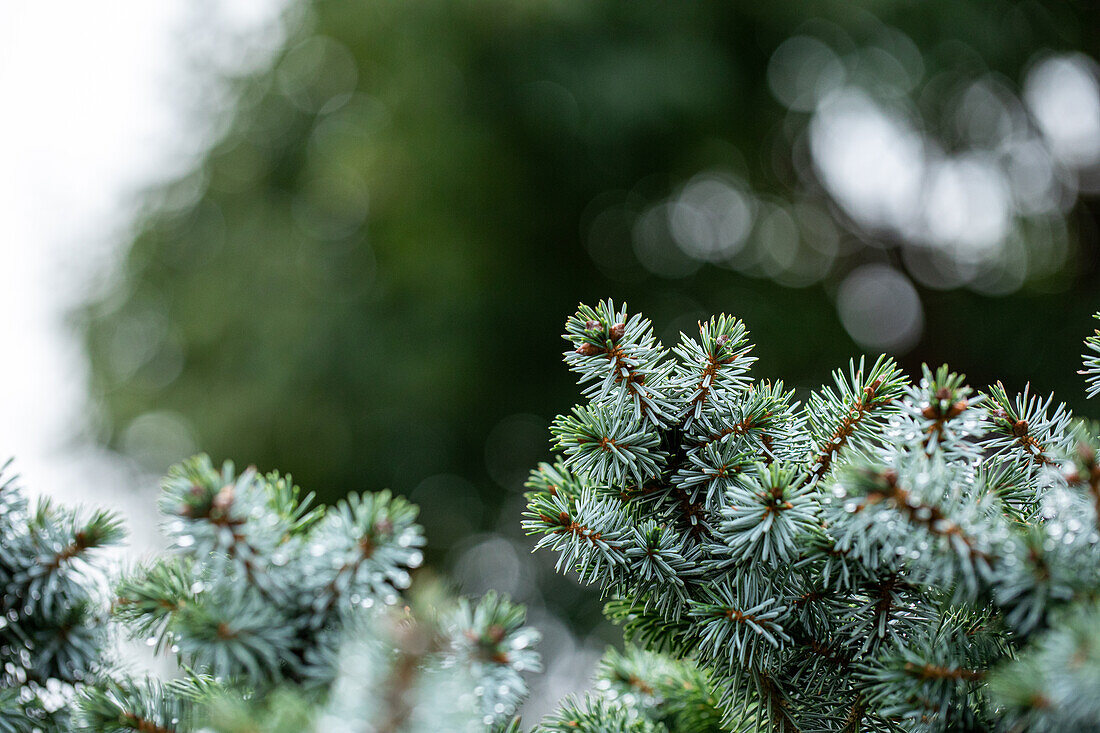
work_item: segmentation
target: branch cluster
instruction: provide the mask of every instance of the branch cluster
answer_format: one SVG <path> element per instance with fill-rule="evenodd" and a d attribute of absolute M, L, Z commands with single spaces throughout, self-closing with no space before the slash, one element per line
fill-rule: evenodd
<path fill-rule="evenodd" d="M 110 582 L 95 561 L 95 551 L 122 538 L 119 521 L 107 513 L 84 515 L 42 503 L 32 512 L 12 481 L 0 485 L 0 568 L 4 582 L 4 624 L 0 630 L 4 667 L 0 688 L 0 733 L 69 731 L 159 733 L 277 731 L 483 731 L 508 727 L 528 689 L 522 673 L 539 669 L 536 632 L 524 625 L 524 609 L 493 593 L 476 603 L 452 599 L 429 580 L 405 594 L 422 559 L 423 536 L 414 506 L 388 492 L 353 494 L 330 508 L 314 507 L 289 477 L 215 466 L 203 455 L 174 467 L 165 478 L 159 504 L 172 550 Z M 169 682 L 131 674 L 112 661 L 107 628 L 129 634 L 179 662 L 180 677 Z"/>
<path fill-rule="evenodd" d="M 946 367 L 927 369 L 912 383 L 889 358 L 854 361 L 801 405 L 780 384 L 750 379 L 751 349 L 744 325 L 727 315 L 711 319 L 671 350 L 654 340 L 650 322 L 607 301 L 594 308 L 583 306 L 567 321 L 565 362 L 579 377 L 587 401 L 553 423 L 552 433 L 560 458 L 533 471 L 524 526 L 540 547 L 559 553 L 559 567 L 602 589 L 607 615 L 661 664 L 691 663 L 705 677 L 722 730 L 1023 730 L 1099 724 L 1100 676 L 1085 626 L 1095 618 L 1100 580 L 1100 476 L 1096 427 L 1075 418 L 1051 397 L 1011 396 L 1000 383 L 978 394 Z M 577 730 L 634 730 L 588 726 L 582 712 L 617 704 L 606 696 L 573 705 Z M 1090 392 L 1096 393 L 1100 341 L 1090 337 L 1086 365 Z M 640 715 L 659 729 L 677 730 L 651 715 Z"/>

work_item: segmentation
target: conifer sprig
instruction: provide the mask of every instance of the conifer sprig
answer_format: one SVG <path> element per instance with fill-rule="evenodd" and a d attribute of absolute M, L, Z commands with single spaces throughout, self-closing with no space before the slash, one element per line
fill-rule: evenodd
<path fill-rule="evenodd" d="M 672 351 L 677 358 L 671 383 L 684 412 L 681 416 L 685 430 L 689 430 L 696 421 L 701 420 L 720 395 L 731 390 L 735 392 L 744 389 L 750 381 L 746 375 L 756 358 L 750 355 L 752 347 L 748 340 L 748 333 L 742 321 L 723 314 L 699 324 L 699 340 L 681 334 L 682 342 Z"/>
<path fill-rule="evenodd" d="M 1030 384 L 1026 385 L 1023 393 L 1014 399 L 1009 396 L 1003 384 L 999 382 L 990 388 L 986 396 L 991 425 L 982 444 L 983 449 L 992 453 L 994 457 L 1004 457 L 1016 462 L 1028 471 L 1034 471 L 1055 465 L 1072 445 L 1072 416 L 1063 403 L 1053 404 L 1053 394 L 1043 398 L 1030 394 Z"/>
<path fill-rule="evenodd" d="M 807 408 L 806 417 L 813 449 L 809 470 L 811 480 L 816 482 L 828 474 L 845 449 L 866 450 L 872 448 L 882 440 L 882 430 L 890 417 L 900 410 L 899 400 L 909 382 L 891 358 L 880 356 L 868 370 L 864 358 L 850 364 L 848 373 L 838 370 L 833 374 L 834 387 L 825 387 L 811 395 Z"/>
<path fill-rule="evenodd" d="M 1087 394 L 1091 399 L 1100 393 L 1100 329 L 1096 329 L 1093 334 L 1085 339 L 1086 352 L 1082 357 L 1085 368 L 1081 372 L 1086 378 Z M 1100 311 L 1093 316 L 1100 320 Z"/>
<path fill-rule="evenodd" d="M 0 468 L 0 626 L 0 722 L 0 731 L 7 729 L 21 733 L 42 730 L 52 733 L 69 729 L 68 711 L 57 702 L 71 696 L 75 688 L 111 664 L 112 656 L 104 622 L 106 614 L 102 602 L 107 574 L 103 550 L 121 542 L 125 533 L 117 516 L 106 512 L 67 509 L 43 498 L 32 508 L 15 476 L 8 473 L 10 461 Z"/>
<path fill-rule="evenodd" d="M 582 305 L 576 314 L 567 320 L 563 337 L 575 348 L 565 352 L 565 361 L 573 370 L 581 374 L 580 384 L 592 383 L 584 389 L 584 395 L 596 404 L 609 405 L 630 410 L 635 420 L 659 427 L 673 419 L 674 409 L 667 383 L 670 365 L 663 362 L 668 351 L 654 338 L 650 321 L 637 314 L 628 317 L 625 308 L 617 309 L 612 301 L 606 300 L 594 308 Z"/>

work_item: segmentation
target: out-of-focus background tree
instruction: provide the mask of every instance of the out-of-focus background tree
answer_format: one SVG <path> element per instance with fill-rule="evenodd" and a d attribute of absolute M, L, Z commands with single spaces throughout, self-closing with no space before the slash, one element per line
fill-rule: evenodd
<path fill-rule="evenodd" d="M 1093 5 L 986 0 L 667 3 L 644 0 L 297 0 L 283 10 L 270 60 L 227 74 L 214 49 L 197 46 L 195 79 L 209 78 L 228 101 L 209 113 L 208 149 L 173 180 L 148 192 L 118 266 L 78 316 L 90 359 L 97 439 L 157 472 L 195 449 L 287 471 L 329 500 L 351 490 L 391 487 L 418 501 L 439 563 L 469 592 L 497 586 L 530 604 L 554 644 L 597 623 L 598 604 L 530 559 L 517 529 L 527 468 L 548 456 L 547 421 L 575 399 L 575 386 L 560 362 L 560 324 L 577 301 L 613 296 L 652 316 L 666 344 L 711 312 L 732 312 L 746 320 L 758 343 L 759 371 L 804 389 L 859 352 L 891 351 L 910 369 L 947 360 L 981 386 L 997 376 L 1081 404 L 1084 392 L 1072 369 L 1091 313 L 1100 307 L 1096 231 L 1100 182 L 1100 9 Z"/>

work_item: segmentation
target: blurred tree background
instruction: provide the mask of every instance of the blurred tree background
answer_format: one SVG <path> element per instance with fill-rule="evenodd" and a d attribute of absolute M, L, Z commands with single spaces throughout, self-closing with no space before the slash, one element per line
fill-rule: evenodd
<path fill-rule="evenodd" d="M 432 544 L 473 591 L 492 584 L 589 624 L 595 600 L 576 612 L 577 591 L 560 584 L 544 595 L 518 541 L 520 496 L 527 469 L 549 455 L 547 422 L 577 391 L 560 360 L 560 325 L 577 303 L 611 295 L 652 316 L 666 344 L 709 313 L 731 312 L 746 320 L 758 344 L 758 371 L 805 389 L 861 351 L 893 350 L 909 370 L 947 360 L 979 386 L 1001 375 L 1019 390 L 1026 374 L 1043 378 L 1033 387 L 1080 406 L 1083 386 L 1070 371 L 1099 300 L 1095 230 L 1100 179 L 1100 111 L 1096 67 L 1100 6 L 999 0 L 808 0 L 761 3 L 625 0 L 315 0 L 286 8 L 286 39 L 270 67 L 228 82 L 236 101 L 223 133 L 191 173 L 150 193 L 114 280 L 81 315 L 92 364 L 101 440 L 158 471 L 193 450 L 284 470 L 328 501 L 351 490 L 395 489 L 419 501 Z"/>

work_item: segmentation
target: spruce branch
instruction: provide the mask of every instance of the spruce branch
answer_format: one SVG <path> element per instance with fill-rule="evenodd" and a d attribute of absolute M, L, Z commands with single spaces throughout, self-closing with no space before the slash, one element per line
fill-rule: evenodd
<path fill-rule="evenodd" d="M 663 727 L 647 718 L 637 716 L 632 708 L 623 702 L 590 695 L 581 700 L 571 696 L 562 702 L 560 709 L 543 720 L 536 729 L 534 733 L 662 733 Z"/>
<path fill-rule="evenodd" d="M 452 617 L 448 631 L 452 644 L 448 662 L 467 668 L 478 682 L 474 692 L 479 701 L 480 710 L 486 722 L 500 723 L 515 712 L 518 706 L 527 696 L 528 688 L 522 673 L 542 671 L 539 655 L 533 649 L 540 637 L 537 631 L 525 625 L 526 613 L 524 608 L 493 592 L 489 592 L 475 605 L 461 598 Z"/>
<path fill-rule="evenodd" d="M 161 652 L 167 639 L 167 630 L 175 614 L 196 600 L 193 565 L 190 559 L 182 557 L 161 559 L 122 577 L 115 586 L 115 597 L 111 610 L 115 618 L 140 638 L 152 639 L 157 652 Z"/>
<path fill-rule="evenodd" d="M 1063 403 L 1053 406 L 1053 394 L 1044 399 L 1030 394 L 1030 384 L 1025 387 L 1025 391 L 1014 400 L 1010 398 L 1002 383 L 998 383 L 989 388 L 985 396 L 992 419 L 991 428 L 981 447 L 994 457 L 1005 456 L 1017 461 L 1021 466 L 1032 472 L 1039 468 L 1057 465 L 1057 456 L 1064 455 L 1071 446 L 1072 436 L 1070 429 L 1072 416 Z"/>
<path fill-rule="evenodd" d="M 710 441 L 688 451 L 675 476 L 675 488 L 684 492 L 692 503 L 701 504 L 711 511 L 718 509 L 723 503 L 724 495 L 730 486 L 742 481 L 741 474 L 753 469 L 753 464 L 760 458 L 759 447 L 736 433 L 730 433 L 719 439 Z"/>
<path fill-rule="evenodd" d="M 656 430 L 641 420 L 632 418 L 624 421 L 621 407 L 596 404 L 590 406 L 576 406 L 571 416 L 560 416 L 551 427 L 558 448 L 566 454 L 566 463 L 571 469 L 589 476 L 599 484 L 618 485 L 632 480 L 640 484 L 659 475 L 667 457 L 660 450 L 660 437 Z"/>
<path fill-rule="evenodd" d="M 653 337 L 650 321 L 637 314 L 627 317 L 625 306 L 619 311 L 611 300 L 599 302 L 594 309 L 581 303 L 577 312 L 567 320 L 563 337 L 575 348 L 565 352 L 565 362 L 581 375 L 580 384 L 593 383 L 584 389 L 585 396 L 600 404 L 629 409 L 636 421 L 643 421 L 655 427 L 662 427 L 673 418 L 675 409 L 668 391 L 669 364 L 663 362 L 668 351 Z"/>
<path fill-rule="evenodd" d="M 303 542 L 311 556 L 329 558 L 328 562 L 310 582 L 317 588 L 312 605 L 317 615 L 314 623 L 320 623 L 333 611 L 342 612 L 358 604 L 369 608 L 379 599 L 388 604 L 396 603 L 398 592 L 409 587 L 411 580 L 410 571 L 418 567 L 424 558 L 420 548 L 426 543 L 420 527 L 414 523 L 419 509 L 386 490 L 375 494 L 350 494 L 315 523 Z"/>
<path fill-rule="evenodd" d="M 624 639 L 628 642 L 639 642 L 647 651 L 672 653 L 690 647 L 694 642 L 696 631 L 691 621 L 685 617 L 670 618 L 656 609 L 646 608 L 645 604 L 622 598 L 613 598 L 604 605 L 604 615 L 613 623 L 623 627 Z"/>
<path fill-rule="evenodd" d="M 525 487 L 532 490 L 527 496 L 529 497 L 536 493 L 546 493 L 552 495 L 561 494 L 570 498 L 576 498 L 580 493 L 584 483 L 571 472 L 560 457 L 553 463 L 540 463 L 531 473 Z"/>
<path fill-rule="evenodd" d="M 596 689 L 604 695 L 619 699 L 634 700 L 634 708 L 643 715 L 669 731 L 693 731 L 699 733 L 721 733 L 724 716 L 715 686 L 708 673 L 689 660 L 675 660 L 629 645 L 622 653 L 610 648 L 601 661 L 596 676 Z"/>
<path fill-rule="evenodd" d="M 745 388 L 749 381 L 745 376 L 756 358 L 749 355 L 753 347 L 748 340 L 748 331 L 740 320 L 724 314 L 699 323 L 699 341 L 682 334 L 682 341 L 672 352 L 678 357 L 672 378 L 672 387 L 683 405 L 681 418 L 684 430 L 690 430 L 695 422 L 704 419 L 704 412 L 730 392 L 737 393 Z"/>
<path fill-rule="evenodd" d="M 990 677 L 990 694 L 1005 712 L 1005 729 L 1012 730 L 1058 731 L 1071 730 L 1094 730 L 1100 720 L 1100 698 L 1096 694 L 1100 680 L 1100 647 L 1097 643 L 1095 631 L 1100 620 L 1100 612 L 1093 602 L 1067 613 L 1061 624 L 1040 636 L 1031 647 L 1017 658 L 998 667 Z"/>
<path fill-rule="evenodd" d="M 943 542 L 967 561 L 978 571 L 988 573 L 988 566 L 993 557 L 977 536 L 969 532 L 958 522 L 954 520 L 936 503 L 925 499 L 899 483 L 899 476 L 897 470 L 887 469 L 880 471 L 856 468 L 848 473 L 850 480 L 843 482 L 849 496 L 863 496 L 848 509 L 853 514 L 865 513 L 870 515 L 873 509 L 883 506 L 897 513 L 902 519 L 919 528 L 933 539 Z M 876 522 L 881 520 L 877 517 L 869 522 Z"/>
<path fill-rule="evenodd" d="M 193 724 L 191 708 L 183 699 L 170 693 L 161 683 L 151 679 L 129 681 L 108 680 L 100 685 L 87 687 L 81 693 L 77 701 L 75 719 L 77 730 L 100 733 L 126 733 L 133 730 L 142 733 L 178 733 L 189 729 Z"/>
<path fill-rule="evenodd" d="M 1003 457 L 987 459 L 978 466 L 976 477 L 976 491 L 979 496 L 996 498 L 1001 514 L 1018 526 L 1032 525 L 1040 519 L 1041 503 L 1030 474 L 1030 470 L 1017 462 Z"/>
<path fill-rule="evenodd" d="M 784 628 L 788 607 L 777 599 L 774 590 L 752 575 L 739 574 L 704 590 L 702 600 L 692 601 L 688 616 L 697 620 L 700 654 L 729 672 L 738 668 L 765 669 L 775 664 L 777 650 L 791 639 Z"/>
<path fill-rule="evenodd" d="M 857 365 L 854 360 L 850 363 L 848 374 L 838 370 L 833 374 L 834 388 L 826 387 L 811 396 L 808 406 L 807 415 L 814 448 L 809 467 L 811 481 L 817 481 L 828 473 L 843 449 L 850 446 L 859 449 L 874 444 L 887 418 L 897 412 L 897 400 L 903 394 L 907 381 L 892 359 L 882 356 L 867 370 L 862 356 Z"/>
<path fill-rule="evenodd" d="M 619 504 L 612 498 L 598 495 L 591 489 L 587 489 L 574 499 L 562 493 L 536 493 L 530 496 L 523 527 L 529 532 L 543 535 L 536 543 L 536 549 L 547 547 L 559 553 L 558 568 L 568 567 L 577 571 L 582 582 L 600 582 L 608 586 L 624 579 L 628 566 L 625 539 L 627 521 Z"/>
<path fill-rule="evenodd" d="M 51 733 L 62 730 L 61 726 L 37 699 L 30 701 L 26 700 L 19 689 L 15 688 L 0 689 L 0 733 L 34 733 L 41 730 Z"/>
<path fill-rule="evenodd" d="M 907 387 L 905 396 L 901 403 L 901 415 L 895 431 L 900 442 L 911 447 L 920 446 L 928 456 L 938 453 L 948 460 L 977 460 L 979 452 L 976 440 L 983 431 L 986 413 L 978 407 L 984 400 L 984 395 L 974 395 L 972 389 L 965 384 L 965 375 L 951 372 L 945 364 L 933 372 L 927 365 L 923 365 L 921 381 Z"/>
<path fill-rule="evenodd" d="M 1010 396 L 1001 383 L 977 395 L 948 367 L 924 368 L 914 384 L 888 358 L 855 362 L 803 405 L 779 383 L 750 378 L 751 349 L 743 323 L 727 315 L 711 319 L 670 353 L 654 340 L 649 321 L 606 302 L 568 319 L 566 362 L 578 373 L 586 402 L 553 423 L 560 458 L 531 472 L 523 525 L 540 549 L 609 598 L 603 611 L 638 647 L 605 655 L 592 695 L 567 700 L 536 731 L 820 731 L 1093 730 L 1100 726 L 1100 658 L 1094 641 L 1100 583 L 1098 425 L 1075 419 L 1051 397 Z M 139 731 L 158 733 L 317 733 L 321 731 L 521 733 L 516 711 L 528 687 L 523 675 L 540 666 L 522 608 L 493 593 L 479 601 L 453 601 L 439 586 L 413 578 L 425 545 L 414 507 L 392 493 L 355 494 L 331 507 L 318 507 L 288 477 L 195 458 L 170 470 L 159 502 L 172 551 L 126 572 L 103 594 L 102 548 L 122 539 L 121 526 L 111 514 L 29 504 L 14 481 L 0 478 L 0 619 L 0 733 Z M 184 678 L 167 684 L 127 674 L 115 664 L 104 628 L 109 605 L 111 621 L 177 658 Z"/>
<path fill-rule="evenodd" d="M 1079 372 L 1086 377 L 1087 395 L 1090 399 L 1100 393 L 1100 329 L 1096 329 L 1092 335 L 1085 339 L 1086 353 L 1082 357 L 1085 368 Z M 1100 319 L 1100 312 L 1094 314 L 1094 318 Z"/>
<path fill-rule="evenodd" d="M 112 663 L 101 601 L 107 574 L 102 550 L 121 541 L 125 533 L 118 518 L 108 512 L 67 509 L 43 499 L 32 509 L 15 476 L 7 473 L 10 461 L 0 469 L 0 595 L 0 693 L 15 692 L 0 696 L 0 709 L 14 730 L 63 731 L 69 725 L 66 704 L 74 690 Z"/>
<path fill-rule="evenodd" d="M 753 472 L 736 481 L 730 482 L 720 514 L 723 519 L 715 532 L 720 542 L 711 549 L 716 555 L 729 554 L 735 561 L 750 561 L 768 564 L 789 562 L 799 553 L 799 538 L 816 527 L 817 504 L 812 488 L 805 483 L 803 474 L 793 466 L 757 463 Z"/>
<path fill-rule="evenodd" d="M 1092 503 L 1094 521 L 1100 526 L 1100 462 L 1097 458 L 1097 448 L 1094 441 L 1086 438 L 1078 442 L 1075 454 L 1071 460 L 1067 462 L 1063 471 L 1063 478 L 1069 486 L 1086 494 Z"/>

